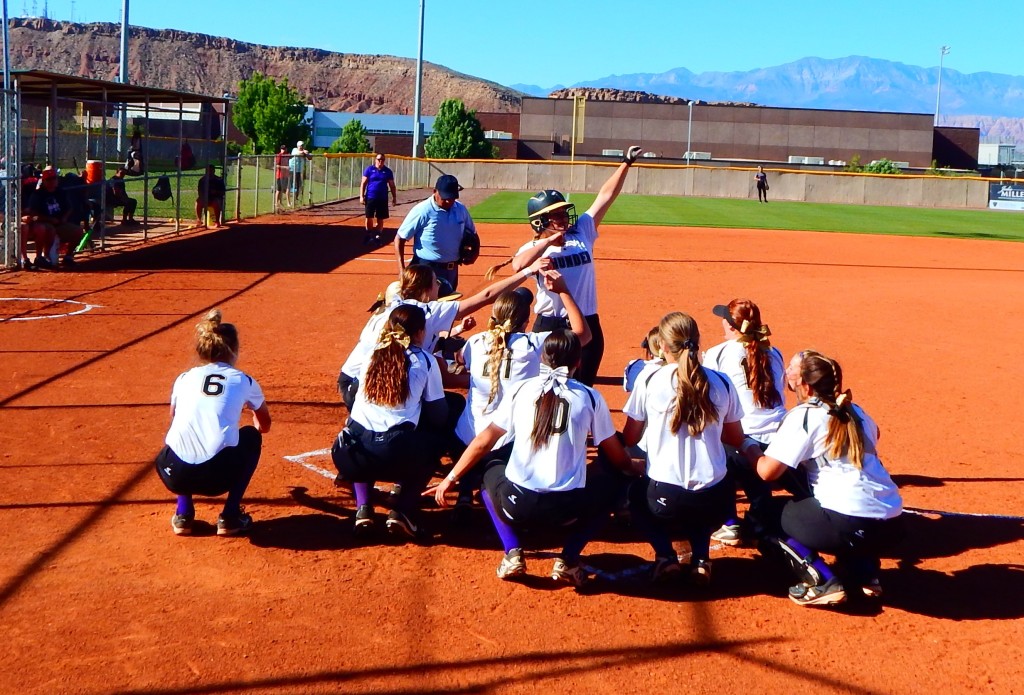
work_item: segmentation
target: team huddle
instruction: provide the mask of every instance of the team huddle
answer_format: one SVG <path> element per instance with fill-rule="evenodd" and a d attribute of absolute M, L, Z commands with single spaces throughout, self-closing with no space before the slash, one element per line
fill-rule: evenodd
<path fill-rule="evenodd" d="M 554 581 L 578 587 L 591 580 L 580 557 L 613 514 L 625 514 L 653 548 L 652 582 L 689 581 L 701 587 L 712 581 L 711 545 L 755 543 L 763 553 L 785 558 L 796 574 L 788 596 L 800 605 L 834 605 L 852 596 L 880 597 L 880 553 L 899 533 L 902 497 L 877 455 L 878 426 L 854 400 L 837 361 L 811 350 L 799 352 L 786 364 L 754 302 L 742 298 L 709 309 L 721 322 L 724 342 L 705 349 L 696 319 L 675 311 L 662 317 L 642 341 L 647 356 L 626 366 L 625 425 L 617 431 L 605 400 L 593 387 L 604 353 L 594 268 L 599 226 L 641 150 L 634 145 L 582 215 L 556 190 L 543 190 L 528 201 L 527 214 L 534 237 L 505 262 L 487 271 L 491 284 L 470 297 L 439 295 L 456 281 L 441 264 L 400 260 L 401 278 L 383 293 L 339 375 L 338 386 L 349 417 L 330 448 L 339 486 L 350 489 L 355 501 L 354 534 L 370 539 L 381 530 L 402 541 L 424 537 L 420 508 L 432 498 L 440 507 L 454 506 L 453 521 L 465 521 L 476 503 L 483 505 L 504 548 L 496 576 L 510 581 L 527 573 L 522 539 L 536 529 L 556 530 L 565 539 L 549 573 Z M 195 517 L 192 495 L 228 495 L 216 532 L 224 536 L 247 531 L 253 522 L 239 504 L 260 457 L 260 433 L 270 430 L 270 415 L 261 389 L 252 377 L 236 369 L 238 333 L 214 311 L 197 328 L 197 352 L 204 363 L 180 376 L 172 394 L 172 425 L 156 464 L 162 480 L 179 501 L 171 523 L 175 534 L 190 534 Z M 381 481 L 394 483 L 385 518 L 377 515 L 375 485 Z M 472 313 L 491 305 L 487 328 L 463 340 L 461 334 L 476 328 Z M 689 565 L 683 568 L 672 542 L 684 538 L 690 545 Z M 447 203 L 458 197 L 457 182 L 438 181 Z M 244 407 L 253 410 L 254 427 L 237 426 Z M 750 505 L 743 519 L 737 513 L 737 487 Z M 785 410 L 786 389 L 796 394 L 798 406 Z M 507 264 L 515 271 L 510 277 L 492 279 Z M 818 553 L 836 557 L 830 565 Z"/>

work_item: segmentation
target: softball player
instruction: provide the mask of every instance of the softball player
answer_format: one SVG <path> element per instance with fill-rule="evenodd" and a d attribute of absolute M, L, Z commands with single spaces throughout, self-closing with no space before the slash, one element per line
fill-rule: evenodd
<path fill-rule="evenodd" d="M 262 390 L 252 377 L 234 367 L 239 353 L 238 333 L 234 325 L 222 322 L 221 311 L 213 308 L 196 327 L 195 351 L 204 363 L 180 375 L 174 383 L 171 398 L 171 426 L 165 438 L 165 444 L 155 460 L 156 470 L 167 489 L 177 496 L 177 509 L 170 522 L 175 535 L 191 535 L 195 518 L 193 495 L 216 496 L 227 493 L 227 498 L 217 523 L 217 535 L 230 536 L 248 531 L 252 523 L 251 515 L 245 513 L 240 503 L 259 461 L 262 443 L 262 434 L 270 430 L 271 418 Z M 252 409 L 254 426 L 238 427 L 243 408 Z"/>
<path fill-rule="evenodd" d="M 853 403 L 851 391 L 843 389 L 842 370 L 836 361 L 810 350 L 800 354 L 799 375 L 794 384 L 800 404 L 788 413 L 763 455 L 756 444 L 749 439 L 743 450 L 762 478 L 773 481 L 789 469 L 806 468 L 813 497 L 788 502 L 783 508 L 779 522 L 783 536 L 776 544 L 793 566 L 800 581 L 788 590 L 791 600 L 801 605 L 830 605 L 845 602 L 847 588 L 859 587 L 867 597 L 881 596 L 879 552 L 884 543 L 898 533 L 898 520 L 902 512 L 902 496 L 877 455 L 879 428 L 863 409 Z M 833 553 L 844 574 L 840 578 L 816 553 Z"/>
<path fill-rule="evenodd" d="M 360 335 L 359 341 L 342 366 L 337 383 L 344 402 L 351 409 L 362 373 L 377 341 L 381 327 L 394 307 L 403 304 L 418 305 L 426 314 L 426 336 L 422 347 L 428 354 L 433 352 L 441 332 L 448 331 L 456 320 L 465 319 L 462 328 L 472 328 L 475 324 L 470 315 L 482 307 L 492 303 L 500 293 L 521 283 L 532 274 L 549 267 L 550 262 L 539 259 L 520 272 L 491 284 L 473 296 L 455 301 L 438 301 L 439 282 L 432 268 L 422 265 L 410 265 L 403 270 L 401 286 L 397 298 L 380 312 L 371 317 Z"/>
<path fill-rule="evenodd" d="M 657 326 L 651 328 L 647 335 L 641 342 L 640 347 L 645 351 L 645 358 L 631 360 L 624 370 L 623 387 L 626 392 L 631 392 L 637 380 L 664 366 L 665 361 L 660 348 L 659 330 Z"/>
<path fill-rule="evenodd" d="M 422 419 L 434 429 L 443 425 L 448 415 L 439 366 L 434 358 L 422 348 L 427 332 L 425 311 L 418 306 L 403 303 L 390 312 L 369 359 L 364 382 L 358 390 L 348 423 L 332 445 L 332 459 L 339 472 L 337 483 L 351 484 L 356 500 L 355 531 L 361 535 L 375 526 L 371 495 L 375 481 L 384 480 L 399 483 L 401 487 L 386 521 L 386 529 L 394 535 L 415 538 L 421 534 L 415 520 L 419 495 L 439 463 L 442 447 L 441 438 L 427 428 L 418 427 Z"/>
<path fill-rule="evenodd" d="M 728 377 L 739 396 L 743 412 L 741 421 L 744 433 L 765 448 L 785 415 L 785 367 L 781 352 L 770 344 L 771 330 L 762 322 L 759 307 L 752 301 L 745 299 L 734 299 L 726 305 L 716 305 L 711 312 L 720 318 L 726 341 L 708 350 L 703 357 L 703 366 L 723 373 Z M 771 499 L 771 487 L 758 477 L 742 457 L 729 456 L 729 470 L 744 491 L 750 504 L 748 521 L 756 528 L 761 506 Z M 712 535 L 713 540 L 733 547 L 741 543 L 741 531 L 734 499 L 731 513 L 725 524 Z"/>
<path fill-rule="evenodd" d="M 423 494 L 433 494 L 439 506 L 447 506 L 445 494 L 466 472 L 488 455 L 499 440 L 507 435 L 513 443 L 508 463 L 489 466 L 484 476 L 483 500 L 506 552 L 497 570 L 498 578 L 509 579 L 525 575 L 526 567 L 517 530 L 525 525 L 571 526 L 570 534 L 560 555 L 555 559 L 550 575 L 557 582 L 580 586 L 587 577 L 580 563 L 581 552 L 598 525 L 606 519 L 617 492 L 625 485 L 622 476 L 611 470 L 609 463 L 628 472 L 631 462 L 618 439 L 606 404 L 600 393 L 570 378 L 579 363 L 582 350 L 578 336 L 566 330 L 555 330 L 544 340 L 541 373 L 516 385 L 503 398 L 488 427 L 475 437 L 447 477 Z M 592 466 L 587 466 L 587 436 L 589 432 L 603 454 Z"/>
<path fill-rule="evenodd" d="M 604 350 L 604 337 L 598 314 L 596 281 L 593 253 L 599 227 L 607 211 L 620 193 L 629 169 L 643 150 L 638 146 L 630 146 L 623 162 L 603 185 L 590 208 L 577 218 L 575 207 L 557 190 L 544 190 L 530 198 L 527 205 L 528 217 L 536 238 L 520 248 L 512 259 L 488 270 L 493 271 L 510 262 L 516 270 L 527 266 L 540 256 L 552 258 L 554 268 L 562 273 L 572 295 L 587 319 L 593 338 L 584 349 L 582 363 L 577 373 L 578 380 L 585 385 L 594 385 Z M 566 311 L 559 298 L 539 284 L 534 311 L 538 315 L 532 330 L 545 331 L 567 327 Z"/>
<path fill-rule="evenodd" d="M 453 455 L 457 458 L 474 437 L 487 428 L 504 395 L 516 384 L 540 373 L 542 344 L 551 332 L 524 332 L 529 316 L 533 295 L 528 289 L 522 287 L 502 293 L 494 304 L 487 331 L 472 336 L 457 356 L 457 361 L 465 365 L 469 378 L 467 406 L 462 412 L 454 431 L 462 446 Z M 566 288 L 564 280 L 557 271 L 544 271 L 544 285 L 560 297 L 566 308 L 571 329 L 584 346 L 590 339 L 589 328 L 578 307 Z M 456 514 L 464 517 L 472 502 L 472 496 L 480 481 L 479 476 L 469 475 L 460 480 Z M 503 450 L 511 440 L 507 435 L 496 442 L 495 451 Z M 497 458 L 507 459 L 507 452 Z"/>
<path fill-rule="evenodd" d="M 622 436 L 627 447 L 634 445 L 643 437 L 647 450 L 647 474 L 630 489 L 631 516 L 647 534 L 656 554 L 653 579 L 660 581 L 680 574 L 681 568 L 669 534 L 670 525 L 680 526 L 691 545 L 691 579 L 702 586 L 710 582 L 711 570 L 709 555 L 711 533 L 727 516 L 735 494 L 731 478 L 727 476 L 725 443 L 738 448 L 744 442 L 740 420 L 743 414 L 738 395 L 724 374 L 702 367 L 698 359 L 700 335 L 696 322 L 686 314 L 675 312 L 665 316 L 659 324 L 661 348 L 668 364 L 636 384 L 622 411 L 628 416 Z"/>

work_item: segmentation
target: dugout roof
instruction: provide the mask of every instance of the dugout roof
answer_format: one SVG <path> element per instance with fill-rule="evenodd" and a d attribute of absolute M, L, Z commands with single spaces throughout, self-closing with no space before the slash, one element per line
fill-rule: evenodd
<path fill-rule="evenodd" d="M 151 101 L 226 104 L 230 99 L 223 97 L 214 97 L 186 92 L 107 81 L 37 70 L 11 70 L 12 81 L 23 98 L 34 100 L 49 100 L 56 93 L 57 98 L 77 101 L 94 102 L 114 102 L 141 103 L 147 99 Z"/>

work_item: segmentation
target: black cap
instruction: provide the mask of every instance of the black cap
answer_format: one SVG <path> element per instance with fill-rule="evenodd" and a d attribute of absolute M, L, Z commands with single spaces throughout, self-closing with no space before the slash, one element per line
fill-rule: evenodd
<path fill-rule="evenodd" d="M 439 177 L 437 180 L 434 188 L 443 199 L 459 199 L 459 191 L 463 190 L 455 176 L 446 174 Z"/>
<path fill-rule="evenodd" d="M 513 293 L 523 296 L 531 305 L 534 299 L 534 295 L 532 291 L 527 287 L 521 285 L 513 290 Z"/>
<path fill-rule="evenodd" d="M 713 314 L 727 321 L 734 329 L 739 330 L 739 327 L 737 326 L 726 305 L 716 305 L 712 310 Z"/>

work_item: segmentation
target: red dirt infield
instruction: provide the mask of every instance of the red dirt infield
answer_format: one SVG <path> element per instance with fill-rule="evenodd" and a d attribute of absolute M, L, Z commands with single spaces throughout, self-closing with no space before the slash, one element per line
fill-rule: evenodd
<path fill-rule="evenodd" d="M 603 582 L 586 595 L 549 584 L 550 552 L 528 553 L 529 581 L 505 584 L 493 574 L 502 552 L 481 508 L 470 531 L 451 530 L 447 510 L 426 512 L 434 538 L 424 546 L 353 543 L 351 500 L 323 475 L 284 458 L 328 447 L 346 416 L 335 387 L 336 373 L 366 320 L 366 309 L 397 273 L 391 247 L 368 250 L 358 214 L 326 207 L 312 214 L 268 218 L 82 260 L 76 272 L 0 273 L 0 343 L 5 367 L 0 375 L 0 615 L 2 692 L 307 693 L 533 692 L 542 687 L 577 692 L 847 692 L 851 693 L 1022 692 L 1024 611 L 1022 431 L 1014 405 L 1019 387 L 1024 244 L 797 232 L 605 226 L 596 248 L 600 311 L 607 343 L 599 385 L 621 426 L 622 370 L 650 326 L 671 309 L 692 313 L 703 328 L 703 348 L 721 341 L 721 328 L 710 307 L 741 295 L 757 301 L 784 355 L 811 346 L 841 361 L 849 388 L 882 427 L 881 454 L 910 507 L 945 513 L 908 515 L 906 536 L 883 562 L 884 600 L 836 611 L 800 608 L 784 597 L 789 577 L 749 549 L 715 549 L 712 587 L 655 589 L 635 575 Z M 176 538 L 168 527 L 174 504 L 150 464 L 168 426 L 168 401 L 173 378 L 190 366 L 193 325 L 214 305 L 241 330 L 240 367 L 260 380 L 275 420 L 245 504 L 257 522 L 249 538 L 217 538 L 213 528 L 222 501 L 197 499 L 197 536 Z M 635 532 L 613 525 L 585 550 L 586 563 L 607 573 L 626 572 L 651 560 L 652 552 Z M 462 292 L 483 286 L 483 271 L 531 237 L 524 225 L 481 225 L 482 258 L 463 272 Z M 313 455 L 308 464 L 330 470 L 328 457 Z"/>

